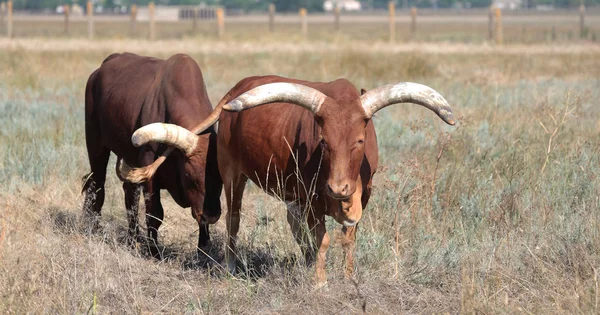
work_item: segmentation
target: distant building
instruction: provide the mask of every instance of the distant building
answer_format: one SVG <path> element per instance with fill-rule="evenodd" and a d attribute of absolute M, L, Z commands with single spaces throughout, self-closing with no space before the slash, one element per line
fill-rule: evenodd
<path fill-rule="evenodd" d="M 208 20 L 216 18 L 216 11 L 217 7 L 209 6 L 184 6 L 186 5 L 178 6 L 167 6 L 157 5 L 155 8 L 155 20 L 160 21 L 172 21 L 189 20 L 193 19 L 195 12 L 199 20 Z M 138 8 L 137 19 L 140 21 L 149 21 L 149 10 L 147 6 Z"/>
<path fill-rule="evenodd" d="M 541 11 L 551 11 L 555 9 L 554 5 L 550 4 L 542 5 L 544 4 L 538 4 L 535 6 L 536 10 Z"/>
<path fill-rule="evenodd" d="M 84 12 L 83 7 L 75 3 L 71 7 L 71 14 L 77 16 L 83 16 Z"/>
<path fill-rule="evenodd" d="M 523 1 L 521 0 L 494 0 L 493 2 L 493 6 L 500 9 L 516 10 L 522 7 Z"/>
<path fill-rule="evenodd" d="M 360 2 L 355 0 L 326 0 L 323 5 L 324 10 L 327 11 L 332 11 L 337 6 L 339 6 L 341 10 L 346 11 L 359 11 L 363 8 L 362 7 Z"/>

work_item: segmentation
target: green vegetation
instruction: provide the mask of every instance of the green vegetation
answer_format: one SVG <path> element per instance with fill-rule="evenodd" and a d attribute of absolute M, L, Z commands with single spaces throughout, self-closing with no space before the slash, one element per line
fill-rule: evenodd
<path fill-rule="evenodd" d="M 375 118 L 381 157 L 372 197 L 358 233 L 356 284 L 343 279 L 342 251 L 334 236 L 340 225 L 329 222 L 334 241 L 328 259 L 329 288 L 312 290 L 312 269 L 305 268 L 285 220 L 285 206 L 254 187 L 247 188 L 240 233 L 240 259 L 250 270 L 237 279 L 223 275 L 218 265 L 194 257 L 197 227 L 188 210 L 181 209 L 165 195 L 165 223 L 159 232 L 168 260 L 159 263 L 122 244 L 127 226 L 121 186 L 113 171 L 114 156 L 110 163 L 101 233 L 90 236 L 80 233 L 77 221 L 81 213 L 80 177 L 89 171 L 83 136 L 83 91 L 87 77 L 111 51 L 111 46 L 85 52 L 69 49 L 67 40 L 58 52 L 12 49 L 0 52 L 0 289 L 0 313 L 147 313 L 220 313 L 299 312 L 308 314 L 359 313 L 365 307 L 367 313 L 597 313 L 600 257 L 600 181 L 599 109 L 600 88 L 600 54 L 584 47 L 570 54 L 554 52 L 550 46 L 525 47 L 522 52 L 501 49 L 478 53 L 477 46 L 460 50 L 441 47 L 437 52 L 410 51 L 358 50 L 340 39 L 335 48 L 319 53 L 320 44 L 297 51 L 272 51 L 260 43 L 235 51 L 208 50 L 191 54 L 203 70 L 213 105 L 243 76 L 272 73 L 311 80 L 330 80 L 345 76 L 359 88 L 371 88 L 387 83 L 407 80 L 429 84 L 448 98 L 460 123 L 457 127 L 448 127 L 428 111 L 410 104 L 386 109 Z M 222 260 L 225 229 L 223 219 L 213 228 L 215 247 L 210 253 L 216 261 Z M 137 46 L 145 54 L 167 57 L 159 42 Z M 36 46 L 47 47 L 42 40 Z"/>

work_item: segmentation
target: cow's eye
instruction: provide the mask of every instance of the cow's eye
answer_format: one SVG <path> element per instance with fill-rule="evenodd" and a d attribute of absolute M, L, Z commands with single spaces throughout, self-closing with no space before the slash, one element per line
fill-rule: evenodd
<path fill-rule="evenodd" d="M 360 141 L 359 139 L 357 143 L 360 145 L 364 144 L 364 139 L 360 139 Z"/>

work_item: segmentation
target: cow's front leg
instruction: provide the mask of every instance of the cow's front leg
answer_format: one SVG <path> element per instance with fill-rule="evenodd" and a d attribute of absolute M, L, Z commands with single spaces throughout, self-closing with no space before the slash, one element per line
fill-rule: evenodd
<path fill-rule="evenodd" d="M 305 258 L 306 267 L 309 267 L 313 265 L 315 261 L 315 249 L 308 229 L 306 223 L 307 217 L 305 213 L 303 213 L 303 207 L 297 203 L 288 203 L 287 220 L 295 240 L 300 247 L 302 253 Z"/>
<path fill-rule="evenodd" d="M 153 184 L 151 179 L 144 184 L 144 196 L 146 208 L 146 222 L 149 241 L 149 247 L 151 255 L 160 260 L 162 257 L 158 247 L 158 231 L 164 219 L 164 211 L 160 199 L 160 191 Z"/>
<path fill-rule="evenodd" d="M 197 220 L 199 227 L 198 252 L 198 256 L 206 254 L 203 250 L 207 249 L 212 245 L 210 238 L 209 224 L 215 224 L 219 219 L 221 215 L 221 208 L 220 197 L 222 190 L 222 184 L 218 184 L 215 180 L 207 180 L 206 183 L 211 183 L 214 185 L 207 185 L 206 189 L 200 188 L 207 193 L 198 193 L 194 194 L 196 197 L 192 204 L 198 206 L 192 206 L 192 215 Z M 202 182 L 201 186 L 205 186 L 206 184 Z M 194 198 L 190 197 L 188 198 L 192 199 Z"/>
<path fill-rule="evenodd" d="M 358 224 L 355 225 L 351 227 L 344 226 L 342 229 L 343 237 L 343 241 L 342 245 L 345 257 L 345 278 L 351 279 L 354 273 L 354 257 L 356 237 L 356 233 L 358 228 Z"/>
<path fill-rule="evenodd" d="M 342 245 L 345 257 L 345 278 L 352 278 L 354 271 L 354 258 L 356 238 L 356 234 L 358 227 L 358 221 L 355 225 L 351 226 L 343 226 L 342 231 L 343 236 Z M 360 213 L 361 218 L 362 216 L 363 207 L 361 202 L 362 194 L 362 185 L 359 178 L 357 185 L 357 189 L 352 198 L 352 204 L 349 208 L 348 212 L 352 214 Z"/>
<path fill-rule="evenodd" d="M 123 185 L 128 224 L 128 236 L 127 243 L 133 246 L 137 240 L 139 236 L 138 210 L 139 208 L 140 186 L 138 185 L 127 182 L 124 182 Z"/>
<path fill-rule="evenodd" d="M 327 283 L 327 279 L 325 269 L 325 265 L 327 251 L 330 243 L 330 239 L 326 229 L 325 223 L 325 219 L 324 215 L 315 216 L 311 214 L 308 218 L 308 224 L 311 231 L 312 231 L 315 238 L 317 251 L 315 268 L 316 274 L 316 287 L 324 287 Z"/>
<path fill-rule="evenodd" d="M 352 278 L 354 271 L 354 257 L 356 238 L 356 234 L 358 227 L 358 222 L 355 223 L 357 224 L 350 226 L 345 225 L 342 229 L 342 245 L 345 257 L 345 278 Z M 349 207 L 347 202 L 341 202 L 341 206 L 343 211 L 354 217 L 362 217 L 363 206 L 362 201 L 363 191 L 360 176 L 357 181 L 357 188 L 352 197 Z"/>
<path fill-rule="evenodd" d="M 199 256 L 204 254 L 204 250 L 211 246 L 209 227 L 209 224 L 213 224 L 217 222 L 219 217 L 207 217 L 204 212 L 203 208 L 192 206 L 192 215 L 197 222 L 199 227 L 199 235 L 197 247 L 197 253 Z"/>
<path fill-rule="evenodd" d="M 208 247 L 210 243 L 210 236 L 209 232 L 208 223 L 204 215 L 203 207 L 191 206 L 191 211 L 193 218 L 197 221 L 199 228 L 199 235 L 197 247 L 197 252 L 199 256 L 202 252 L 202 250 Z M 202 197 L 202 203 L 197 203 L 202 205 L 204 201 Z"/>

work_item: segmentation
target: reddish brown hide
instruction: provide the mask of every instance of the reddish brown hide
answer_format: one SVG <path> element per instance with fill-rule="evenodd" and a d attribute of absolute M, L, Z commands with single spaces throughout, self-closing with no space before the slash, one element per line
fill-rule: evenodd
<path fill-rule="evenodd" d="M 288 219 L 296 238 L 303 250 L 308 264 L 314 263 L 315 251 L 309 246 L 310 242 L 300 226 L 299 218 L 306 218 L 318 248 L 317 263 L 317 282 L 325 282 L 324 259 L 329 240 L 325 227 L 325 215 L 330 215 L 338 222 L 347 226 L 343 229 L 348 238 L 354 240 L 357 223 L 370 197 L 372 177 L 377 167 L 378 159 L 378 148 L 373 122 L 366 118 L 360 104 L 359 93 L 351 83 L 342 79 L 327 83 L 316 83 L 273 76 L 247 78 L 238 83 L 220 103 L 227 103 L 246 91 L 263 84 L 275 82 L 299 83 L 317 89 L 331 98 L 322 105 L 320 111 L 315 115 L 309 110 L 286 103 L 275 103 L 238 112 L 221 112 L 218 136 L 218 151 L 219 167 L 224 183 L 228 206 L 227 225 L 230 233 L 228 264 L 233 268 L 235 251 L 235 236 L 238 230 L 242 196 L 245 184 L 248 178 L 269 193 L 278 195 L 290 203 Z M 348 252 L 347 273 L 352 274 L 352 254 Z M 352 240 L 344 249 L 350 251 L 355 244 Z M 309 202 L 313 207 L 309 210 L 306 206 Z"/>
<path fill-rule="evenodd" d="M 200 68 L 189 56 L 179 54 L 164 60 L 124 53 L 111 55 L 90 76 L 87 84 L 85 101 L 86 141 L 91 171 L 84 185 L 85 196 L 84 213 L 96 227 L 104 199 L 105 172 L 111 151 L 129 165 L 139 167 L 151 164 L 167 148 L 163 145 L 152 143 L 136 148 L 130 140 L 136 129 L 149 124 L 159 122 L 174 124 L 191 131 L 212 112 L 212 106 L 208 98 L 205 85 Z M 157 248 L 157 232 L 164 218 L 159 191 L 165 188 L 181 207 L 191 207 L 192 213 L 200 228 L 198 247 L 205 246 L 209 243 L 208 224 L 217 221 L 221 214 L 220 197 L 222 182 L 217 169 L 216 142 L 216 132 L 212 127 L 197 136 L 197 145 L 188 152 L 174 151 L 152 177 L 142 184 L 125 181 L 123 185 L 130 235 L 134 240 L 139 232 L 137 218 L 139 198 L 139 186 L 143 188 L 147 212 L 146 217 L 151 251 L 154 256 L 159 256 Z"/>
<path fill-rule="evenodd" d="M 424 85 L 406 82 L 379 87 L 361 96 L 353 85 L 343 78 L 329 83 L 318 83 L 273 76 L 244 78 L 220 101 L 216 113 L 222 109 L 239 112 L 221 112 L 218 136 L 218 164 L 225 188 L 228 206 L 227 225 L 229 237 L 226 259 L 229 270 L 233 272 L 236 266 L 236 244 L 244 188 L 248 178 L 267 192 L 288 202 L 288 221 L 296 239 L 303 251 L 308 264 L 312 264 L 316 258 L 316 285 L 326 284 L 325 259 L 330 240 L 325 227 L 325 215 L 329 215 L 344 226 L 342 230 L 344 237 L 343 245 L 346 259 L 346 276 L 353 274 L 353 255 L 357 226 L 371 194 L 371 185 L 378 161 L 378 150 L 375 130 L 371 118 L 374 113 L 385 107 L 396 103 L 411 102 L 427 107 L 449 124 L 455 124 L 452 112 L 445 99 L 434 90 Z M 314 241 L 314 249 L 306 229 L 301 228 L 302 219 L 306 219 Z"/>

